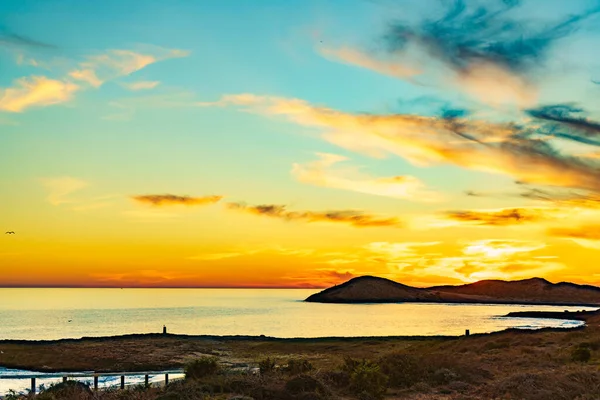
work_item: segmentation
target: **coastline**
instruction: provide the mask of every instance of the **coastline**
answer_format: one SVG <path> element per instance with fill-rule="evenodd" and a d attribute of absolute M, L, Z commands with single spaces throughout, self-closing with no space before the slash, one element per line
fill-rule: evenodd
<path fill-rule="evenodd" d="M 336 348 L 343 356 L 343 346 L 364 347 L 380 346 L 384 348 L 426 343 L 434 344 L 472 340 L 491 340 L 502 336 L 519 337 L 527 337 L 589 330 L 586 322 L 591 319 L 600 320 L 600 310 L 562 313 L 556 312 L 532 311 L 513 312 L 500 317 L 547 318 L 585 322 L 584 325 L 564 328 L 552 327 L 533 329 L 510 328 L 488 333 L 474 333 L 467 336 L 461 335 L 409 336 L 386 336 L 290 338 L 282 338 L 266 336 L 236 335 L 198 335 L 147 333 L 136 333 L 124 335 L 57 339 L 58 340 L 0 340 L 0 367 L 45 372 L 70 372 L 89 371 L 106 372 L 158 370 L 162 369 L 181 368 L 187 359 L 196 355 L 212 355 L 221 356 L 228 360 L 255 362 L 259 354 L 258 349 L 265 353 L 273 352 L 281 355 L 317 349 L 327 352 Z M 88 357 L 79 357 L 84 353 Z"/>
<path fill-rule="evenodd" d="M 570 313 L 571 320 L 584 321 L 586 325 L 570 328 L 544 328 L 533 330 L 513 328 L 495 332 L 456 336 L 407 336 L 282 338 L 262 336 L 220 336 L 208 335 L 144 334 L 37 341 L 23 340 L 0 340 L 0 364 L 6 367 L 43 373 L 91 371 L 98 372 L 133 372 L 181 369 L 193 360 L 212 357 L 222 366 L 219 373 L 196 380 L 183 380 L 164 387 L 145 388 L 144 399 L 155 400 L 166 394 L 173 398 L 195 398 L 206 392 L 218 395 L 214 399 L 243 395 L 258 399 L 299 399 L 293 385 L 311 382 L 311 399 L 344 399 L 354 393 L 347 380 L 352 376 L 348 369 L 356 363 L 366 362 L 380 369 L 389 377 L 385 399 L 434 400 L 473 400 L 485 398 L 598 398 L 600 391 L 586 382 L 600 381 L 600 310 L 582 314 Z M 131 389 L 123 393 L 107 391 L 106 400 L 138 398 L 139 390 Z M 259 376 L 234 372 L 232 367 L 238 365 L 260 370 Z M 310 365 L 310 369 L 299 373 L 289 372 L 289 365 Z M 564 313 L 537 312 L 538 317 L 564 318 Z M 267 360 L 271 360 L 274 370 L 264 372 L 260 367 Z M 589 357 L 582 360 L 576 357 L 582 350 Z M 531 318 L 532 312 L 522 312 L 518 317 Z M 314 394 L 333 393 L 341 397 Z M 292 360 L 301 360 L 300 364 L 292 364 Z"/>

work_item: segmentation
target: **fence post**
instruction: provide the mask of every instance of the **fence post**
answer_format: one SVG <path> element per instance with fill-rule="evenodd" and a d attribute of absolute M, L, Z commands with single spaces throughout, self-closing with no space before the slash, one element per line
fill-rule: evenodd
<path fill-rule="evenodd" d="M 145 386 L 148 387 L 149 385 L 149 376 L 147 373 L 145 376 Z"/>
<path fill-rule="evenodd" d="M 121 377 L 121 381 L 120 388 L 123 389 L 125 388 L 125 377 L 123 374 Z"/>
<path fill-rule="evenodd" d="M 63 376 L 63 381 L 62 379 L 63 383 L 65 383 L 67 382 L 67 376 Z"/>
<path fill-rule="evenodd" d="M 98 375 L 94 375 L 94 391 L 98 391 Z"/>
<path fill-rule="evenodd" d="M 36 379 L 37 378 L 33 377 L 31 379 L 31 394 L 34 395 L 36 394 Z"/>
<path fill-rule="evenodd" d="M 165 388 L 169 383 L 169 375 L 167 372 L 165 375 Z"/>

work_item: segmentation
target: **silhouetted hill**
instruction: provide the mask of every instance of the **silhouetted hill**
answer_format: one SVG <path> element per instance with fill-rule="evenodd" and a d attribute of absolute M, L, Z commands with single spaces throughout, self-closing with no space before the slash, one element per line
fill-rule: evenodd
<path fill-rule="evenodd" d="M 496 280 L 485 280 L 469 284 L 457 286 L 440 286 L 427 288 L 427 290 L 450 294 L 465 295 L 474 298 L 484 298 L 499 299 L 513 303 L 560 304 L 579 304 L 600 305 L 600 288 L 593 286 L 562 282 L 554 284 L 542 278 L 532 278 L 523 280 L 512 281 Z"/>
<path fill-rule="evenodd" d="M 363 276 L 354 278 L 342 284 L 326 289 L 319 293 L 312 295 L 305 300 L 311 302 L 334 303 L 348 303 L 359 302 L 363 303 L 382 302 L 406 302 L 435 301 L 434 294 L 422 289 L 405 285 L 383 278 L 371 276 Z"/>
<path fill-rule="evenodd" d="M 554 284 L 542 278 L 535 278 L 515 281 L 489 280 L 480 281 L 475 283 L 457 286 L 438 286 L 427 288 L 418 288 L 405 285 L 387 279 L 370 276 L 364 276 L 355 278 L 312 295 L 305 300 L 309 302 L 334 303 L 378 303 L 413 302 L 468 303 L 562 305 L 600 305 L 600 288 L 588 285 L 580 285 L 564 282 Z"/>

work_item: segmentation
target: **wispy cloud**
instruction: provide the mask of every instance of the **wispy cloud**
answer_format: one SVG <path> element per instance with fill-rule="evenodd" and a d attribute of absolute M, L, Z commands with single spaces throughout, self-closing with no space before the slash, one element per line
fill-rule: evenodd
<path fill-rule="evenodd" d="M 488 239 L 484 240 L 480 240 L 468 243 L 463 250 L 463 253 L 467 255 L 480 256 L 484 256 L 490 258 L 497 258 L 515 255 L 519 253 L 527 253 L 538 250 L 544 249 L 547 245 L 545 243 L 533 241 L 525 241 L 510 239 Z"/>
<path fill-rule="evenodd" d="M 65 102 L 70 100 L 79 88 L 79 86 L 71 82 L 67 81 L 50 79 L 43 76 L 33 76 L 28 78 L 21 78 L 17 80 L 12 88 L 0 89 L 0 110 L 11 112 L 21 112 L 27 108 L 34 106 L 46 106 Z"/>
<path fill-rule="evenodd" d="M 140 203 L 147 204 L 154 206 L 170 206 L 174 205 L 197 206 L 214 204 L 220 201 L 224 197 L 222 196 L 214 195 L 198 197 L 186 196 L 182 196 L 170 194 L 152 194 L 150 195 L 142 195 L 132 196 L 132 199 Z"/>
<path fill-rule="evenodd" d="M 138 82 L 122 83 L 122 86 L 128 89 L 133 91 L 146 90 L 152 89 L 157 87 L 160 83 L 159 81 L 136 81 Z"/>
<path fill-rule="evenodd" d="M 551 203 L 558 207 L 577 209 L 588 209 L 592 210 L 596 209 L 600 209 L 600 193 L 596 193 L 591 191 L 582 191 L 559 188 L 542 189 L 537 187 L 531 187 L 520 193 L 519 196 L 532 200 Z"/>
<path fill-rule="evenodd" d="M 187 51 L 176 49 L 153 48 L 143 52 L 139 52 L 121 49 L 109 50 L 101 54 L 88 57 L 87 60 L 81 63 L 78 68 L 70 72 L 70 76 L 87 83 L 95 87 L 102 85 L 106 81 L 129 75 L 146 67 L 157 62 L 174 58 L 178 58 L 187 57 L 190 53 Z M 135 91 L 147 87 L 153 83 L 147 82 L 139 83 Z"/>
<path fill-rule="evenodd" d="M 364 246 L 367 254 L 360 254 L 361 259 L 357 265 L 385 265 L 393 278 L 426 283 L 470 282 L 482 279 L 517 279 L 546 273 L 564 268 L 563 264 L 557 261 L 555 256 L 549 255 L 534 256 L 535 252 L 544 250 L 547 246 L 543 242 L 506 239 L 485 239 L 465 243 L 454 251 L 432 252 L 430 248 L 442 244 L 438 242 L 391 243 L 385 242 L 370 243 Z"/>
<path fill-rule="evenodd" d="M 42 184 L 50 191 L 47 199 L 52 205 L 59 205 L 67 203 L 72 203 L 75 201 L 67 198 L 69 195 L 89 186 L 89 183 L 77 178 L 65 176 L 64 177 L 48 178 L 41 179 Z"/>
<path fill-rule="evenodd" d="M 317 153 L 319 160 L 304 164 L 294 163 L 291 174 L 300 182 L 321 186 L 381 196 L 424 202 L 431 202 L 440 201 L 442 197 L 440 194 L 427 190 L 420 180 L 412 176 L 398 176 L 377 178 L 362 174 L 353 169 L 335 169 L 336 164 L 349 160 L 345 157 L 326 153 Z"/>
<path fill-rule="evenodd" d="M 453 73 L 456 86 L 482 100 L 494 103 L 515 102 L 523 106 L 534 102 L 537 96 L 531 72 L 542 67 L 553 46 L 561 39 L 570 35 L 588 18 L 600 12 L 600 6 L 579 14 L 570 16 L 554 23 L 541 26 L 513 19 L 513 10 L 521 2 L 512 0 L 478 5 L 462 0 L 456 0 L 452 2 L 446 2 L 447 8 L 441 17 L 422 20 L 416 23 L 408 23 L 401 21 L 392 22 L 383 38 L 383 42 L 392 54 L 406 54 L 409 49 L 418 49 Z"/>
<path fill-rule="evenodd" d="M 556 227 L 548 230 L 548 234 L 552 236 L 570 239 L 575 243 L 583 247 L 600 250 L 600 225 L 593 225 L 587 225 L 572 227 Z"/>
<path fill-rule="evenodd" d="M 442 164 L 451 164 L 466 168 L 508 175 L 521 182 L 535 184 L 580 188 L 600 191 L 600 182 L 597 178 L 597 171 L 600 166 L 598 160 L 581 158 L 560 152 L 551 141 L 537 139 L 535 126 L 524 126 L 508 123 L 497 123 L 448 115 L 436 117 L 401 114 L 375 115 L 367 114 L 353 114 L 313 105 L 303 100 L 245 94 L 223 96 L 219 101 L 197 104 L 203 106 L 217 106 L 236 105 L 255 112 L 284 116 L 294 123 L 322 130 L 324 139 L 347 149 L 376 157 L 383 157 L 390 153 L 398 155 L 419 166 Z"/>
<path fill-rule="evenodd" d="M 129 50 L 109 50 L 104 53 L 90 57 L 75 68 L 67 72 L 65 76 L 55 79 L 42 76 L 34 76 L 21 78 L 15 81 L 13 87 L 0 89 L 0 111 L 15 112 L 21 112 L 28 108 L 45 106 L 67 102 L 72 99 L 75 92 L 89 87 L 98 88 L 108 81 L 131 74 L 154 63 L 172 58 L 186 57 L 189 53 L 183 50 L 173 49 L 153 48 L 146 53 L 136 52 Z M 149 82 L 142 84 L 148 86 Z"/>
<path fill-rule="evenodd" d="M 545 129 L 540 130 L 539 133 L 546 135 L 560 138 L 588 145 L 600 146 L 600 122 L 593 121 L 585 117 L 584 109 L 568 104 L 557 104 L 531 109 L 527 111 L 529 115 L 546 124 Z"/>
<path fill-rule="evenodd" d="M 288 221 L 303 221 L 308 223 L 319 222 L 325 222 L 347 224 L 356 227 L 401 227 L 402 223 L 397 218 L 391 217 L 381 217 L 354 210 L 330 211 L 288 211 L 285 205 L 261 205 L 253 206 L 242 203 L 226 203 L 229 209 L 243 212 L 254 215 L 263 216 L 280 219 Z"/>
<path fill-rule="evenodd" d="M 14 32 L 10 30 L 5 27 L 0 26 L 0 46 L 21 47 L 33 48 L 40 49 L 54 49 L 57 47 L 55 45 L 31 38 Z"/>
<path fill-rule="evenodd" d="M 403 78 L 409 78 L 422 73 L 419 69 L 403 64 L 402 61 L 389 55 L 385 55 L 377 57 L 373 55 L 351 47 L 332 48 L 320 47 L 319 52 L 327 58 L 363 68 L 375 71 L 382 74 L 394 77 Z"/>
<path fill-rule="evenodd" d="M 548 220 L 557 217 L 558 210 L 554 209 L 534 208 L 507 208 L 509 209 L 489 210 L 475 210 L 449 211 L 445 212 L 445 218 L 461 222 L 471 223 L 475 225 L 502 226 L 514 225 L 539 222 Z"/>
<path fill-rule="evenodd" d="M 404 261 L 406 257 L 416 257 L 421 248 L 435 246 L 441 244 L 441 242 L 436 241 L 434 242 L 373 242 L 364 246 L 364 248 L 373 253 L 384 255 L 390 259 L 398 261 Z"/>

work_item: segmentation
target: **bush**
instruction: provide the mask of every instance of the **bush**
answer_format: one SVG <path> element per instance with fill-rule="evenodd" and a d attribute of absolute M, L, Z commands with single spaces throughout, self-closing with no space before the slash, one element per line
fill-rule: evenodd
<path fill-rule="evenodd" d="M 285 369 L 285 371 L 293 375 L 304 373 L 311 371 L 313 367 L 309 360 L 303 359 L 290 359 Z"/>
<path fill-rule="evenodd" d="M 347 388 L 350 384 L 350 371 L 326 371 L 320 374 L 324 381 L 338 388 Z"/>
<path fill-rule="evenodd" d="M 382 399 L 387 391 L 388 377 L 380 371 L 379 365 L 364 360 L 361 364 L 356 365 L 350 376 L 350 388 L 354 393 L 358 394 L 360 398 L 369 399 Z"/>
<path fill-rule="evenodd" d="M 344 358 L 344 362 L 341 368 L 342 370 L 350 373 L 354 371 L 360 364 L 367 362 L 364 360 L 357 360 L 347 356 Z"/>
<path fill-rule="evenodd" d="M 289 380 L 285 385 L 285 388 L 288 393 L 295 395 L 303 393 L 323 393 L 325 390 L 323 385 L 316 379 L 309 375 L 302 374 Z"/>
<path fill-rule="evenodd" d="M 268 357 L 258 362 L 260 373 L 263 374 L 267 374 L 272 373 L 275 369 L 276 364 L 275 360 L 270 358 L 271 357 Z"/>
<path fill-rule="evenodd" d="M 187 363 L 184 368 L 185 375 L 186 379 L 198 379 L 203 378 L 207 376 L 213 375 L 219 371 L 218 359 L 215 357 L 210 357 L 206 356 L 198 359 L 193 360 Z"/>
<path fill-rule="evenodd" d="M 577 362 L 581 362 L 586 363 L 590 360 L 591 356 L 591 353 L 589 349 L 585 347 L 576 347 L 571 353 L 571 357 L 572 361 Z"/>
<path fill-rule="evenodd" d="M 381 371 L 388 376 L 390 386 L 401 388 L 408 388 L 414 385 L 415 383 L 426 380 L 428 374 L 423 366 L 423 362 L 419 362 L 416 358 L 408 354 L 396 353 L 386 355 L 380 359 Z"/>
<path fill-rule="evenodd" d="M 93 398 L 93 393 L 89 387 L 89 386 L 81 382 L 70 380 L 68 381 L 51 385 L 40 393 L 36 398 L 40 400 L 55 400 L 68 399 L 87 400 Z"/>

